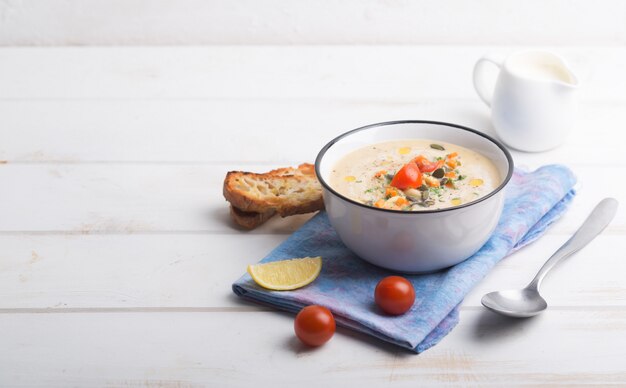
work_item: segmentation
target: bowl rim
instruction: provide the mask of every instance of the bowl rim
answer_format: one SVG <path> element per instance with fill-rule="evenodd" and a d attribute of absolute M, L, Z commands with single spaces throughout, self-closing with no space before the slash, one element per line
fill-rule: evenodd
<path fill-rule="evenodd" d="M 416 215 L 423 214 L 443 213 L 469 207 L 486 200 L 490 198 L 502 190 L 508 183 L 512 176 L 514 168 L 514 162 L 510 153 L 502 143 L 490 136 L 471 128 L 456 124 L 446 122 L 427 120 L 398 120 L 375 123 L 360 127 L 346 132 L 336 137 L 326 144 L 319 152 L 315 161 L 315 173 L 319 181 L 323 187 L 334 195 L 350 203 L 370 210 L 396 214 Z M 339 193 L 335 190 L 325 181 L 320 172 L 320 165 L 323 158 L 327 151 L 336 143 L 342 139 L 360 131 L 378 127 L 395 125 L 399 124 L 431 124 L 451 127 L 467 131 L 484 138 L 497 146 L 502 151 L 506 158 L 508 163 L 508 170 L 506 176 L 498 187 L 486 195 L 475 200 L 458 206 L 444 208 L 440 209 L 413 211 L 378 208 L 358 202 Z"/>

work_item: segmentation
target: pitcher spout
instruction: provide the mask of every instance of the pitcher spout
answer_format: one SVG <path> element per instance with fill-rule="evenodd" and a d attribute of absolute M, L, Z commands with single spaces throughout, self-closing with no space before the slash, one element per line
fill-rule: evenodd
<path fill-rule="evenodd" d="M 552 52 L 540 50 L 531 50 L 516 53 L 507 60 L 506 65 L 512 73 L 524 79 L 552 84 L 563 90 L 572 90 L 578 88 L 579 84 L 578 78 L 564 59 Z"/>
<path fill-rule="evenodd" d="M 579 80 L 567 62 L 561 57 L 551 52 L 546 51 L 540 53 L 540 63 L 548 69 L 548 73 L 554 75 L 552 81 L 563 89 L 566 90 L 573 90 L 579 88 Z"/>
<path fill-rule="evenodd" d="M 567 89 L 574 89 L 578 88 L 580 84 L 578 78 L 571 69 L 571 68 L 562 58 L 558 58 L 561 62 L 562 73 L 565 75 L 564 79 L 556 81 L 564 88 Z"/>

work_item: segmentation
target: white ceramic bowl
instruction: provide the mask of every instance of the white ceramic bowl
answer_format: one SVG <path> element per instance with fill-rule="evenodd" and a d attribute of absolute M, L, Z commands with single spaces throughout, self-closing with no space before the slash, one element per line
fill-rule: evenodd
<path fill-rule="evenodd" d="M 502 144 L 490 137 L 475 130 L 454 124 L 430 121 L 395 121 L 370 125 L 347 132 L 328 143 L 318 154 L 315 165 L 316 173 L 323 188 L 324 203 L 331 223 L 346 246 L 363 259 L 375 265 L 400 272 L 421 273 L 436 271 L 460 263 L 480 249 L 494 231 L 502 211 L 504 200 L 504 189 L 512 176 L 513 162 L 511 155 Z M 354 150 L 374 143 L 401 139 L 430 139 L 455 144 L 476 151 L 490 159 L 494 163 L 503 179 L 502 183 L 490 193 L 474 201 L 455 207 L 436 210 L 427 210 L 415 212 L 390 210 L 371 207 L 348 198 L 335 191 L 329 184 L 329 176 L 333 168 L 342 157 Z"/>

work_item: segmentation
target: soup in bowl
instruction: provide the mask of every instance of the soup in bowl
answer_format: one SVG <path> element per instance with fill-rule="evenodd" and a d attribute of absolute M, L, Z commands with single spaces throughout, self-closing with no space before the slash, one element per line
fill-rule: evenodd
<path fill-rule="evenodd" d="M 330 222 L 345 245 L 363 259 L 375 265 L 400 272 L 417 273 L 431 272 L 457 264 L 474 254 L 487 240 L 497 225 L 504 203 L 504 189 L 513 173 L 513 162 L 508 150 L 497 141 L 477 131 L 458 125 L 429 121 L 399 121 L 369 125 L 346 133 L 329 142 L 320 152 L 316 160 L 316 172 L 323 189 L 324 201 Z"/>

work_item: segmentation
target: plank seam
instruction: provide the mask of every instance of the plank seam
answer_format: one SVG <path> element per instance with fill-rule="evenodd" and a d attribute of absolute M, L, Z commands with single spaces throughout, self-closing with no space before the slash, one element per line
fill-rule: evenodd
<path fill-rule="evenodd" d="M 291 235 L 293 231 L 262 232 L 241 230 L 225 231 L 195 230 L 186 230 L 138 231 L 127 231 L 121 230 L 117 231 L 103 230 L 100 231 L 96 230 L 85 231 L 75 230 L 4 230 L 0 232 L 0 236 L 69 236 L 92 235 L 156 235 L 230 235 L 253 236 L 271 236 L 275 235 L 286 236 Z M 622 226 L 609 226 L 603 231 L 602 235 L 613 236 L 621 236 L 626 234 L 626 229 Z M 575 232 L 578 226 L 571 226 L 565 230 L 557 231 L 548 231 L 543 235 L 550 236 L 570 236 Z"/>
<path fill-rule="evenodd" d="M 0 314 L 65 314 L 88 313 L 236 313 L 259 312 L 278 312 L 279 310 L 264 307 L 248 306 L 238 306 L 236 307 L 103 307 L 49 308 L 0 308 Z M 605 311 L 610 312 L 626 312 L 626 305 L 622 306 L 615 305 L 609 306 L 601 306 L 581 305 L 579 306 L 550 306 L 548 311 L 583 312 L 601 312 Z M 461 306 L 460 311 L 488 311 L 483 306 L 477 305 L 475 306 Z"/>

